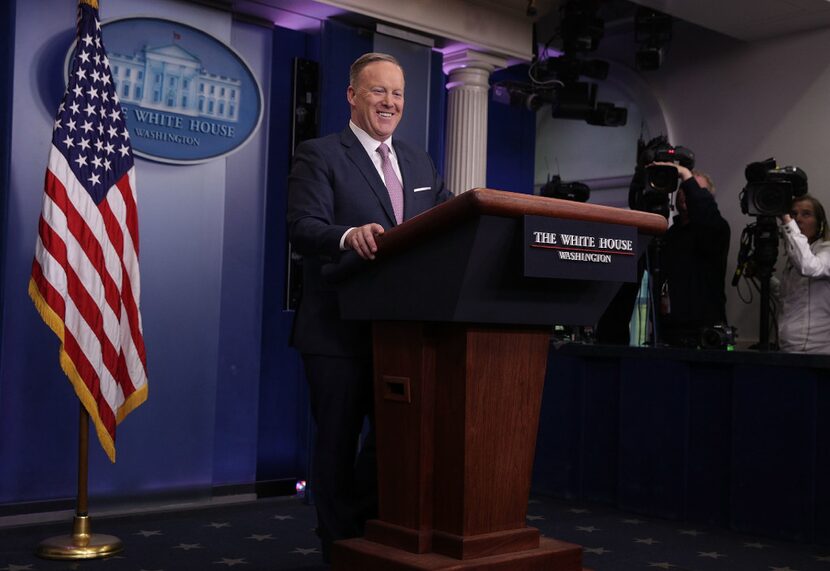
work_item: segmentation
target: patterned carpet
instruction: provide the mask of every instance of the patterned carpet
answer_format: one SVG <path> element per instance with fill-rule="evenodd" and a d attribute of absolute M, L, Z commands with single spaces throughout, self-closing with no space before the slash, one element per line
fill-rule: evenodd
<path fill-rule="evenodd" d="M 32 554 L 40 540 L 69 533 L 69 523 L 0 528 L 0 571 L 94 570 L 111 571 L 200 571 L 233 568 L 237 571 L 279 570 L 284 571 L 325 569 L 314 532 L 315 517 L 313 508 L 295 498 L 276 498 L 215 507 L 115 517 L 92 517 L 93 532 L 118 536 L 126 546 L 123 554 L 107 559 L 76 562 L 42 560 Z M 584 564 L 596 571 L 640 571 L 659 569 L 679 571 L 830 571 L 830 547 L 807 546 L 748 536 L 716 529 L 626 514 L 604 506 L 586 505 L 541 497 L 531 500 L 528 512 L 529 525 L 540 528 L 545 535 L 585 546 Z"/>

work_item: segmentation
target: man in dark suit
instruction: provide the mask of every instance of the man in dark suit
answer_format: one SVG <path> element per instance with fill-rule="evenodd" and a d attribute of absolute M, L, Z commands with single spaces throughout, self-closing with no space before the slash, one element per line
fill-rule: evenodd
<path fill-rule="evenodd" d="M 451 196 L 426 152 L 391 138 L 402 116 L 404 104 L 404 75 L 400 64 L 390 55 L 369 52 L 352 63 L 347 97 L 351 110 L 351 121 L 344 131 L 298 145 L 288 183 L 288 233 L 295 251 L 303 256 L 303 293 L 295 316 L 293 344 L 302 354 L 309 386 L 312 414 L 318 427 L 313 465 L 312 484 L 318 517 L 318 529 L 326 561 L 333 541 L 362 535 L 364 522 L 376 512 L 376 470 L 374 455 L 371 341 L 369 323 L 341 320 L 335 292 L 320 275 L 323 264 L 337 261 L 343 252 L 351 249 L 364 259 L 372 260 L 377 250 L 375 235 L 444 201 Z M 366 416 L 370 419 L 370 433 L 357 456 L 358 439 Z"/>

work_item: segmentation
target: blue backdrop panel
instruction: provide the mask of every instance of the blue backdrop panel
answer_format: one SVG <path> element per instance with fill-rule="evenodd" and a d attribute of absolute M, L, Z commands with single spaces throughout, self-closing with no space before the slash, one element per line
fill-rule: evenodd
<path fill-rule="evenodd" d="M 684 472 L 686 431 L 688 414 L 687 406 L 689 378 L 688 367 L 678 361 L 629 359 L 621 362 L 621 375 L 624 379 L 620 389 L 619 505 L 624 509 L 636 512 L 647 512 L 663 517 L 680 517 L 683 512 L 683 479 L 679 476 Z"/>
<path fill-rule="evenodd" d="M 403 116 L 394 136 L 427 151 L 430 131 L 433 127 L 430 120 L 429 98 L 431 90 L 431 48 L 382 34 L 375 34 L 373 51 L 391 54 L 398 60 L 405 71 L 405 103 Z"/>
<path fill-rule="evenodd" d="M 15 36 L 14 23 L 14 17 L 16 6 L 16 2 L 5 2 L 0 7 L 0 48 L 0 53 L 4 54 L 0 63 L 0 84 L 7 87 L 0 92 L 0 109 L 8 110 L 12 108 L 14 47 Z M 0 189 L 9 189 L 9 176 L 12 117 L 11 113 L 5 112 L 0 115 Z M 5 236 L 7 221 L 7 192 L 0 192 L 0 236 Z M 3 314 L 4 270 L 4 258 L 0 251 L 0 331 L 2 331 Z M 2 367 L 2 343 L 0 343 L 0 367 Z M 0 391 L 0 399 L 2 399 L 2 391 Z"/>
<path fill-rule="evenodd" d="M 737 369 L 733 387 L 734 411 L 732 430 L 734 450 L 731 493 L 732 526 L 739 531 L 760 532 L 805 541 L 812 540 L 815 491 L 813 486 L 816 455 L 816 374 L 805 370 L 797 378 L 788 368 L 745 365 Z"/>
<path fill-rule="evenodd" d="M 136 160 L 137 186 L 141 238 L 142 314 L 148 358 L 149 399 L 120 425 L 117 438 L 118 463 L 111 465 L 95 441 L 90 448 L 90 491 L 94 498 L 104 495 L 133 497 L 153 492 L 206 491 L 215 484 L 250 480 L 254 468 L 259 354 L 258 332 L 261 296 L 257 285 L 261 272 L 263 190 L 265 176 L 264 133 L 227 160 L 236 173 L 227 172 L 225 159 L 183 168 Z M 13 132 L 7 223 L 2 231 L 4 318 L 0 332 L 3 359 L 0 373 L 0 465 L 14 468 L 0 470 L 0 503 L 75 497 L 78 402 L 57 362 L 58 341 L 38 317 L 25 293 L 34 247 L 53 117 L 62 94 L 65 56 L 74 36 L 76 4 L 16 1 L 14 91 L 11 117 L 27 124 Z M 186 22 L 226 41 L 236 41 L 242 51 L 263 63 L 270 55 L 270 32 L 241 23 L 234 28 L 230 14 L 174 0 L 149 0 L 141 4 L 142 12 Z M 102 19 L 135 15 L 136 3 L 126 0 L 110 0 L 103 5 Z M 216 411 L 217 393 L 223 402 L 223 409 Z"/>
<path fill-rule="evenodd" d="M 431 55 L 431 71 L 429 105 L 430 128 L 429 133 L 429 152 L 439 173 L 444 174 L 446 95 L 446 76 L 443 71 L 443 53 L 434 50 Z"/>
<path fill-rule="evenodd" d="M 529 194 L 533 193 L 535 172 L 534 171 L 536 120 L 536 114 L 521 106 L 515 106 L 495 102 L 491 99 L 488 106 L 487 177 L 487 187 L 496 189 Z M 491 78 L 491 84 L 503 80 L 516 80 L 525 81 L 527 77 L 527 67 L 522 65 L 495 72 Z"/>
<path fill-rule="evenodd" d="M 306 479 L 309 414 L 306 389 L 299 356 L 288 344 L 294 312 L 285 309 L 287 256 L 286 201 L 286 184 L 290 166 L 291 148 L 293 73 L 294 58 L 313 59 L 320 40 L 302 33 L 275 27 L 273 34 L 273 49 L 271 57 L 271 89 L 268 191 L 266 207 L 266 239 L 263 294 L 262 339 L 257 469 L 257 480 L 264 481 L 293 477 Z"/>
<path fill-rule="evenodd" d="M 222 281 L 219 350 L 214 450 L 213 485 L 254 482 L 256 476 L 258 400 L 259 396 L 264 254 L 266 192 L 264 170 L 267 160 L 269 112 L 265 104 L 265 110 L 261 127 L 246 145 L 245 151 L 228 156 L 227 163 L 223 251 L 222 256 Z M 272 51 L 272 30 L 235 21 L 232 31 L 232 43 L 260 81 L 265 103 L 270 99 L 270 71 Z"/>
<path fill-rule="evenodd" d="M 350 108 L 346 98 L 346 91 L 349 84 L 349 69 L 354 60 L 364 53 L 373 51 L 373 38 L 371 33 L 329 20 L 322 24 L 321 50 L 320 60 L 322 64 L 320 69 L 321 103 L 320 136 L 340 131 L 348 125 L 350 114 Z"/>

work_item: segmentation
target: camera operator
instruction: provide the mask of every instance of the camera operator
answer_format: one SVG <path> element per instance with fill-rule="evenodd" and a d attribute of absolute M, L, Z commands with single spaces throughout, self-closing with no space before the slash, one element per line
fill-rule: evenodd
<path fill-rule="evenodd" d="M 780 349 L 787 352 L 830 353 L 830 243 L 827 239 L 827 220 L 824 208 L 816 198 L 806 194 L 793 201 L 791 212 L 780 217 L 785 251 L 787 261 L 779 281 L 779 295 L 778 336 Z"/>
<path fill-rule="evenodd" d="M 663 342 L 674 346 L 697 347 L 703 327 L 726 323 L 726 298 L 724 289 L 730 234 L 729 225 L 720 213 L 714 197 L 715 188 L 709 176 L 672 162 L 655 162 L 651 164 L 676 167 L 681 182 L 675 196 L 676 215 L 671 226 L 665 235 L 661 257 L 662 271 L 659 335 Z"/>

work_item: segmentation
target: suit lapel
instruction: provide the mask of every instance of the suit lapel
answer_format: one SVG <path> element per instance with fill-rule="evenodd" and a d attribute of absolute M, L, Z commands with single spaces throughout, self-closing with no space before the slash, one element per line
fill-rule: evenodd
<path fill-rule="evenodd" d="M 381 179 L 374 165 L 365 150 L 349 127 L 347 127 L 341 134 L 341 142 L 346 148 L 346 153 L 350 160 L 356 165 L 374 193 L 379 201 L 390 223 L 394 226 L 395 222 L 394 213 L 388 191 L 384 183 Z"/>

